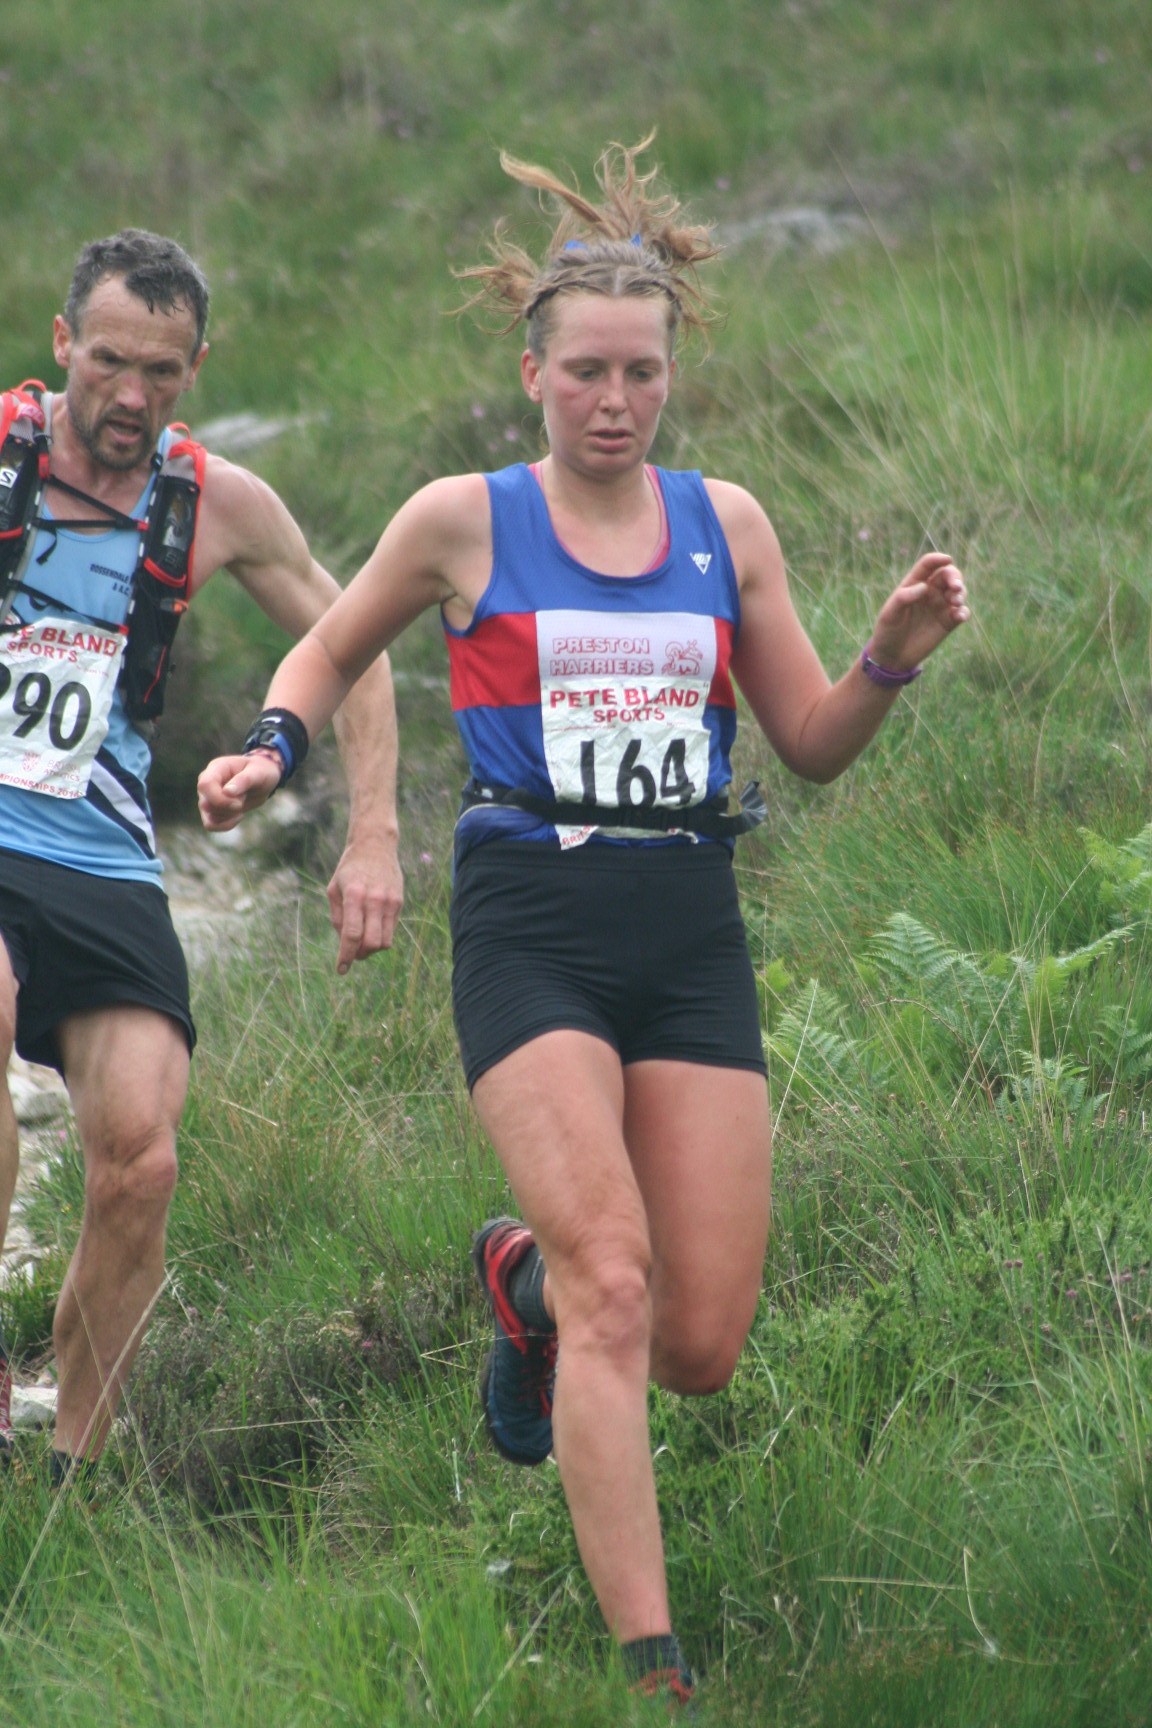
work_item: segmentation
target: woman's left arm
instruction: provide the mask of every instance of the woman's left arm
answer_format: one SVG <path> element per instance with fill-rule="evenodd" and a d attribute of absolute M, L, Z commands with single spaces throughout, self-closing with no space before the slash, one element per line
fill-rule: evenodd
<path fill-rule="evenodd" d="M 824 783 L 837 777 L 869 743 L 893 705 L 902 685 L 879 683 L 867 676 L 859 659 L 836 684 L 830 682 L 791 602 L 780 546 L 764 511 L 742 488 L 711 480 L 707 487 L 728 541 L 740 588 L 741 622 L 731 670 L 765 735 L 786 766 L 806 779 Z M 964 580 L 946 553 L 932 552 L 921 557 L 882 606 L 867 650 L 874 665 L 896 675 L 916 669 L 969 614 Z"/>

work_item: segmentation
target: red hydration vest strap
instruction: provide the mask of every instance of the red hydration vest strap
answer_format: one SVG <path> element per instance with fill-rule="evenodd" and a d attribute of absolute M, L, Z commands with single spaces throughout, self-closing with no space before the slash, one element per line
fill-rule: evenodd
<path fill-rule="evenodd" d="M 39 380 L 29 379 L 21 384 L 0 394 L 0 446 L 18 421 L 28 421 L 33 429 L 22 436 L 29 439 L 37 432 L 43 433 L 46 428 L 46 417 L 41 398 L 46 392 L 46 388 Z"/>
<path fill-rule="evenodd" d="M 0 394 L 0 624 L 7 615 L 10 598 L 20 583 L 30 553 L 33 525 L 38 514 L 48 474 L 50 454 L 48 415 L 41 400 L 45 387 L 37 380 L 26 380 L 22 385 Z"/>
<path fill-rule="evenodd" d="M 157 719 L 163 710 L 165 685 L 171 666 L 171 648 L 180 620 L 189 603 L 193 557 L 207 451 L 190 437 L 187 427 L 179 423 L 168 430 L 179 435 L 159 463 L 143 530 L 129 613 L 129 634 L 120 687 L 130 716 L 136 721 Z"/>
<path fill-rule="evenodd" d="M 127 622 L 128 639 L 120 686 L 131 719 L 156 719 L 162 710 L 172 641 L 189 599 L 191 574 L 207 450 L 191 438 L 187 425 L 177 422 L 167 429 L 175 437 L 164 456 L 154 458 L 156 473 L 143 519 L 130 518 L 62 481 L 63 490 L 100 510 L 117 527 L 134 527 L 141 537 Z M 0 393 L 0 622 L 12 593 L 19 588 L 39 522 L 42 494 L 49 477 L 51 446 L 51 404 L 44 406 L 45 386 L 37 380 L 27 380 L 14 389 Z"/>

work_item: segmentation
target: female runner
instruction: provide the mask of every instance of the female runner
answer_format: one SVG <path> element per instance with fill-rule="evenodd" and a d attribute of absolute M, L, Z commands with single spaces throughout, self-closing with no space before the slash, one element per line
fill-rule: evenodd
<path fill-rule="evenodd" d="M 923 555 L 883 605 L 865 653 L 832 685 L 793 610 L 778 541 L 760 505 L 738 485 L 646 464 L 672 379 L 677 332 L 706 316 L 694 271 L 716 248 L 636 166 L 638 150 L 613 147 L 599 160 L 595 203 L 541 169 L 503 157 L 506 172 L 556 201 L 562 215 L 541 265 L 497 232 L 490 262 L 467 274 L 527 332 L 520 377 L 543 416 L 549 452 L 539 464 L 436 480 L 401 507 L 346 593 L 283 661 L 242 755 L 215 760 L 199 781 L 204 824 L 225 830 L 275 789 L 374 658 L 426 607 L 439 606 L 448 640 L 452 703 L 473 772 L 457 831 L 453 903 L 454 1007 L 469 1088 L 526 1222 L 490 1220 L 472 1246 L 497 1331 L 480 1386 L 489 1435 L 505 1457 L 530 1465 L 555 1452 L 587 1575 L 638 1690 L 686 1700 L 692 1679 L 672 1632 L 646 1413 L 648 1379 L 684 1395 L 713 1393 L 728 1383 L 756 1309 L 770 1216 L 770 1121 L 757 999 L 732 877 L 732 839 L 757 813 L 724 814 L 736 715 L 733 679 L 782 762 L 808 780 L 830 782 L 863 750 L 922 661 L 969 616 L 963 578 L 944 553 Z"/>

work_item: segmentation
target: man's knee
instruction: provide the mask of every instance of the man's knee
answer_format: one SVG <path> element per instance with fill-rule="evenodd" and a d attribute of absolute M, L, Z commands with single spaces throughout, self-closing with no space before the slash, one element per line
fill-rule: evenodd
<path fill-rule="evenodd" d="M 176 1184 L 177 1164 L 174 1134 L 165 1127 L 114 1145 L 103 1145 L 88 1157 L 85 1194 L 87 1214 L 98 1221 L 109 1221 L 166 1211 Z"/>
<path fill-rule="evenodd" d="M 6 1069 L 15 1044 L 18 988 L 3 939 L 0 934 L 0 1078 Z"/>

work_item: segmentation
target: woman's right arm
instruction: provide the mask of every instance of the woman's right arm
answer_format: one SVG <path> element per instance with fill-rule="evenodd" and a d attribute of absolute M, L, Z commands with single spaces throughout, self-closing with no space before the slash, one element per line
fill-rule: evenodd
<path fill-rule="evenodd" d="M 428 607 L 458 600 L 470 611 L 490 564 L 491 532 L 486 483 L 480 474 L 436 480 L 406 502 L 386 528 L 370 558 L 331 607 L 281 661 L 269 687 L 264 707 L 287 709 L 302 721 L 311 741 L 325 727 L 360 676 L 403 629 Z M 200 814 L 206 828 L 218 831 L 233 828 L 246 812 L 264 802 L 280 782 L 280 766 L 274 754 L 262 753 L 216 757 L 201 774 L 198 784 Z"/>

